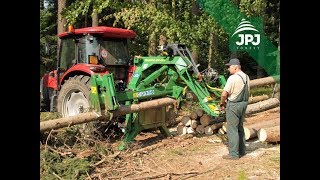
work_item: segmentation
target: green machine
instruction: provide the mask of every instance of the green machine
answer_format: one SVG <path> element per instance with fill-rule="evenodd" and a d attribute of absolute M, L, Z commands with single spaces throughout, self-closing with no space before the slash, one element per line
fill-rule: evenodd
<path fill-rule="evenodd" d="M 221 91 L 227 81 L 224 76 L 218 74 L 214 69 L 208 69 L 200 73 L 193 59 L 190 52 L 186 46 L 182 44 L 169 44 L 160 48 L 161 52 L 161 56 L 153 56 L 143 57 L 135 56 L 134 61 L 135 69 L 127 86 L 124 91 L 116 91 L 113 74 L 109 74 L 103 75 L 95 74 L 91 76 L 91 84 L 90 105 L 97 113 L 109 113 L 113 118 L 112 113 L 122 105 L 129 106 L 133 104 L 137 104 L 166 97 L 171 98 L 176 100 L 176 106 L 179 106 L 187 91 L 192 91 L 197 98 L 202 109 L 214 118 L 220 118 L 224 116 L 224 113 L 220 111 L 219 106 Z M 160 128 L 160 130 L 166 137 L 171 135 L 165 124 L 166 114 L 166 106 L 161 107 L 128 114 L 125 114 L 125 136 L 119 149 L 123 150 L 126 144 L 131 141 L 143 130 L 153 128 Z"/>

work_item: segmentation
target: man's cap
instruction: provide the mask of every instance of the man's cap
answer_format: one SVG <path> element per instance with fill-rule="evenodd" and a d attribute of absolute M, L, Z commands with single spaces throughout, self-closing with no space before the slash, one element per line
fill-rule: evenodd
<path fill-rule="evenodd" d="M 235 65 L 240 65 L 240 63 L 239 59 L 235 58 L 231 59 L 230 59 L 229 63 L 225 64 L 226 66 Z"/>

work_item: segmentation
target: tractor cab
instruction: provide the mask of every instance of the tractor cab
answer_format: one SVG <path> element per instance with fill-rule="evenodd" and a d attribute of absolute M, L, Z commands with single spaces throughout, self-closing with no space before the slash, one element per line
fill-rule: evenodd
<path fill-rule="evenodd" d="M 136 36 L 136 33 L 132 30 L 117 28 L 103 26 L 91 27 L 75 29 L 71 26 L 69 26 L 67 31 L 58 35 L 61 40 L 57 65 L 57 69 L 44 75 L 40 83 L 41 106 L 48 110 L 61 112 L 63 117 L 69 116 L 81 113 L 82 109 L 89 107 L 90 81 L 91 74 L 114 74 L 115 86 L 117 90 L 124 90 L 129 80 L 134 69 L 134 67 L 130 65 L 130 57 L 128 49 L 128 41 Z"/>

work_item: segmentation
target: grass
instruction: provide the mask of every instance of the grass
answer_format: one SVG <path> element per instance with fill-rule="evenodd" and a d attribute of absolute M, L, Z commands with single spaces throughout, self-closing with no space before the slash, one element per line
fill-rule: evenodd
<path fill-rule="evenodd" d="M 51 120 L 52 119 L 56 119 L 61 117 L 59 113 L 57 112 L 40 112 L 40 122 L 43 121 Z"/>
<path fill-rule="evenodd" d="M 273 89 L 273 85 L 271 86 L 270 84 L 269 86 L 257 87 L 250 89 L 250 95 L 253 96 L 268 95 L 272 95 Z"/>
<path fill-rule="evenodd" d="M 244 170 L 240 170 L 238 173 L 238 180 L 248 180 L 248 178 Z"/>

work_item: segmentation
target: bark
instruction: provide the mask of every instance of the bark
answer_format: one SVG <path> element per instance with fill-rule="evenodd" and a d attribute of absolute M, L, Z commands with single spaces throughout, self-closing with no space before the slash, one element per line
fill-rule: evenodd
<path fill-rule="evenodd" d="M 93 12 L 92 15 L 92 27 L 98 26 L 99 24 L 99 20 L 97 12 Z"/>
<path fill-rule="evenodd" d="M 279 75 L 277 76 L 272 76 L 256 79 L 250 80 L 250 88 L 259 87 L 259 86 L 263 86 L 271 84 L 274 84 L 280 82 L 280 77 Z"/>
<path fill-rule="evenodd" d="M 99 115 L 95 112 L 90 112 L 86 113 L 82 113 L 74 116 L 56 119 L 40 122 L 40 132 L 47 131 L 52 129 L 56 129 L 69 126 L 100 120 L 109 119 L 111 115 L 110 113 L 101 113 L 104 115 Z M 113 117 L 115 117 L 131 113 L 152 109 L 161 107 L 176 103 L 176 100 L 175 100 L 171 98 L 159 98 L 161 99 L 152 100 L 144 102 L 142 102 L 138 104 L 133 104 L 129 106 L 121 105 L 118 110 L 113 111 Z"/>
<path fill-rule="evenodd" d="M 248 126 L 243 127 L 248 130 L 246 131 L 245 132 L 245 136 L 246 140 L 251 139 L 257 137 L 257 135 L 258 131 L 262 128 L 267 128 L 275 126 L 280 125 L 280 117 L 278 118 L 272 119 L 264 121 L 263 121 L 253 124 L 252 124 Z"/>
<path fill-rule="evenodd" d="M 58 4 L 57 19 L 57 34 L 59 34 L 65 31 L 66 19 L 61 17 L 63 16 L 61 14 L 62 10 L 66 7 L 66 0 L 58 0 Z M 59 49 L 61 41 L 59 37 L 58 40 L 58 49 L 57 53 L 59 54 Z"/>
<path fill-rule="evenodd" d="M 157 54 L 157 50 L 156 46 L 157 46 L 156 40 L 156 36 L 155 32 L 152 32 L 149 37 L 149 41 L 148 54 L 150 56 L 155 56 Z"/>
<path fill-rule="evenodd" d="M 217 60 L 218 56 L 217 58 L 218 46 L 218 37 L 215 32 L 211 32 L 210 35 L 209 40 L 210 44 L 209 47 L 208 64 L 208 68 L 212 68 L 211 67 L 216 70 L 218 62 Z"/>
<path fill-rule="evenodd" d="M 262 128 L 258 131 L 257 136 L 258 134 L 259 141 L 264 142 L 280 142 L 280 125 L 275 126 L 266 128 Z"/>
<path fill-rule="evenodd" d="M 280 102 L 277 98 L 269 98 L 269 99 L 256 103 L 250 104 L 248 105 L 246 110 L 245 114 L 251 114 L 263 111 L 279 106 Z"/>
<path fill-rule="evenodd" d="M 199 55 L 199 51 L 198 46 L 194 45 L 192 45 L 192 57 L 196 66 L 198 63 Z"/>
<path fill-rule="evenodd" d="M 259 95 L 261 96 L 257 96 L 249 97 L 248 105 L 249 104 L 251 104 L 259 102 L 265 100 L 269 99 L 269 96 L 267 95 Z"/>
<path fill-rule="evenodd" d="M 83 113 L 80 115 L 62 118 L 51 120 L 40 122 L 40 131 L 42 132 L 47 131 L 52 129 L 56 129 L 64 127 L 72 126 L 78 124 L 87 123 L 92 121 L 101 120 L 102 118 L 102 116 L 95 112 L 86 112 L 88 113 Z M 109 118 L 109 116 L 106 116 L 106 118 Z"/>

